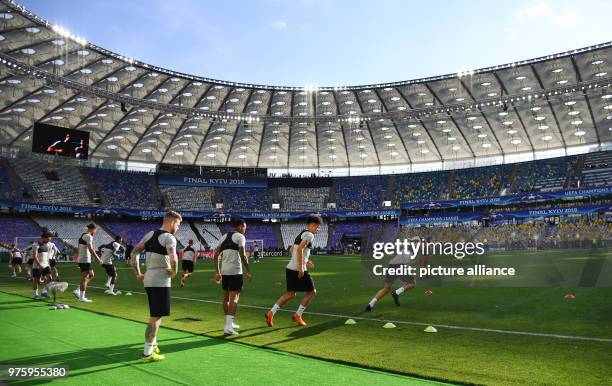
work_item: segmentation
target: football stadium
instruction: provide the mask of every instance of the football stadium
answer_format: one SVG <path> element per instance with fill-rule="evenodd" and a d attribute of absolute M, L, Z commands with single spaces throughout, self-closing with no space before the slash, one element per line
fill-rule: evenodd
<path fill-rule="evenodd" d="M 86 385 L 166 384 L 297 385 L 612 385 L 612 43 L 604 36 L 592 36 L 600 43 L 551 53 L 543 43 L 539 57 L 418 79 L 352 86 L 280 86 L 207 78 L 131 58 L 72 33 L 68 16 L 60 26 L 14 0 L 0 0 L 0 262 L 0 384 L 34 384 L 50 382 Z"/>

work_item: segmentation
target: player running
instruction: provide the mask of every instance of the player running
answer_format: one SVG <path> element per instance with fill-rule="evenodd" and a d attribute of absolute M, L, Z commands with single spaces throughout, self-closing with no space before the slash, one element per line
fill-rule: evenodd
<path fill-rule="evenodd" d="M 88 284 L 94 277 L 94 272 L 91 263 L 91 258 L 93 255 L 100 264 L 103 263 L 94 249 L 93 238 L 96 233 L 97 229 L 95 224 L 92 223 L 87 226 L 87 232 L 82 234 L 78 241 L 78 260 L 77 258 L 78 265 L 81 271 L 82 279 L 79 288 L 73 291 L 74 296 L 81 302 L 92 302 L 92 300 L 88 299 L 85 295 Z"/>
<path fill-rule="evenodd" d="M 42 297 L 48 297 L 46 286 L 52 281 L 51 269 L 49 263 L 50 256 L 57 247 L 51 241 L 52 234 L 46 230 L 41 236 L 41 240 L 32 248 L 33 258 L 33 265 L 32 274 L 33 278 L 32 283 L 34 294 L 33 299 L 37 300 L 40 299 L 39 292 L 39 279 L 43 278 L 44 287 L 41 294 Z"/>
<path fill-rule="evenodd" d="M 103 268 L 105 269 L 108 277 L 107 279 L 106 286 L 108 289 L 104 292 L 110 295 L 118 295 L 114 290 L 116 283 L 118 275 L 113 262 L 113 258 L 117 256 L 120 250 L 122 240 L 121 236 L 116 236 L 113 242 L 100 246 L 101 255 L 100 256 L 102 263 Z"/>
<path fill-rule="evenodd" d="M 219 243 L 214 253 L 215 265 L 216 271 L 215 280 L 221 282 L 224 293 L 223 304 L 223 308 L 226 319 L 226 325 L 224 329 L 224 334 L 229 335 L 240 335 L 234 330 L 240 327 L 233 323 L 236 312 L 240 294 L 243 284 L 243 265 L 246 272 L 247 280 L 251 281 L 252 277 L 245 251 L 246 240 L 244 235 L 246 230 L 246 224 L 244 220 L 240 218 L 232 219 L 234 230 L 227 233 L 220 238 Z"/>
<path fill-rule="evenodd" d="M 181 214 L 169 210 L 164 216 L 161 228 L 147 233 L 131 252 L 131 264 L 135 271 L 137 280 L 143 280 L 148 299 L 150 314 L 150 318 L 145 333 L 145 341 L 143 355 L 143 362 L 155 362 L 163 360 L 165 356 L 160 354 L 157 344 L 157 333 L 162 321 L 162 316 L 170 316 L 170 295 L 171 279 L 175 277 L 178 270 L 178 260 L 176 252 L 177 241 L 175 235 L 182 221 Z M 146 273 L 142 275 L 140 269 L 139 254 L 144 251 L 146 255 Z"/>
<path fill-rule="evenodd" d="M 186 279 L 193 274 L 195 265 L 197 258 L 197 253 L 193 247 L 194 241 L 190 239 L 188 242 L 188 246 L 183 249 L 181 261 L 182 269 L 183 272 L 181 278 L 181 287 L 184 287 L 186 284 Z"/>
<path fill-rule="evenodd" d="M 301 326 L 307 326 L 302 317 L 302 315 L 305 309 L 315 296 L 316 292 L 313 281 L 307 269 L 315 266 L 309 259 L 311 249 L 315 234 L 319 231 L 320 227 L 323 222 L 321 217 L 317 215 L 310 215 L 307 219 L 307 227 L 299 233 L 290 249 L 292 254 L 291 260 L 286 268 L 286 293 L 280 297 L 270 310 L 265 313 L 266 324 L 271 327 L 273 326 L 273 318 L 276 312 L 286 303 L 296 297 L 296 292 L 306 292 L 302 299 L 298 308 L 292 320 Z"/>
<path fill-rule="evenodd" d="M 415 279 L 413 275 L 390 274 L 388 272 L 385 279 L 384 287 L 380 289 L 366 306 L 364 311 L 372 311 L 376 303 L 386 296 L 390 292 L 396 306 L 400 306 L 399 297 L 402 293 L 409 291 L 415 287 Z M 406 251 L 406 253 L 399 254 L 390 259 L 387 267 L 393 269 L 397 269 L 403 266 L 414 266 L 419 261 L 422 266 L 429 256 L 423 255 L 418 259 L 411 259 L 412 255 L 410 251 Z M 403 282 L 402 286 L 393 291 L 391 289 L 396 280 L 399 280 Z M 410 239 L 411 242 L 425 242 L 416 236 Z"/>

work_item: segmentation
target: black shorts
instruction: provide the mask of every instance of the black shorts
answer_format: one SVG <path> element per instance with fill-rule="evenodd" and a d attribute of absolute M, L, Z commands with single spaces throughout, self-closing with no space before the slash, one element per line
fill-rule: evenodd
<path fill-rule="evenodd" d="M 116 272 L 115 270 L 115 266 L 112 264 L 102 264 L 102 265 L 106 271 L 107 275 L 110 276 L 114 276 Z"/>
<path fill-rule="evenodd" d="M 34 262 L 33 258 L 29 258 L 27 261 L 27 265 L 28 265 L 32 266 L 33 264 L 33 260 Z"/>
<path fill-rule="evenodd" d="M 91 272 L 92 270 L 91 263 L 78 263 L 78 265 L 81 271 L 81 273 L 86 272 Z"/>
<path fill-rule="evenodd" d="M 14 257 L 11 260 L 11 264 L 14 265 L 21 265 L 23 263 L 23 259 L 22 258 Z"/>
<path fill-rule="evenodd" d="M 43 276 L 51 275 L 51 271 L 50 267 L 46 267 L 41 270 L 40 268 L 36 268 L 32 269 L 32 276 L 37 279 Z"/>
<path fill-rule="evenodd" d="M 170 315 L 170 287 L 145 287 L 146 293 L 147 293 L 150 312 L 150 317 L 161 317 Z"/>
<path fill-rule="evenodd" d="M 416 282 L 413 275 L 392 275 L 387 272 L 386 278 L 385 279 L 385 283 L 391 285 L 397 280 L 399 280 L 407 284 Z M 402 267 L 403 264 L 390 264 L 389 263 L 388 268 L 398 268 Z"/>
<path fill-rule="evenodd" d="M 304 276 L 301 278 L 298 277 L 298 271 L 286 269 L 286 290 L 289 292 L 309 292 L 315 290 L 314 283 L 308 271 L 304 271 Z"/>
<path fill-rule="evenodd" d="M 55 267 L 57 263 L 56 259 L 49 259 L 49 263 L 50 267 Z"/>
<path fill-rule="evenodd" d="M 259 251 L 254 251 L 253 254 L 255 258 L 258 258 L 260 256 Z"/>
<path fill-rule="evenodd" d="M 243 277 L 242 273 L 237 275 L 222 275 L 222 279 L 221 281 L 223 290 L 228 291 L 235 291 L 240 292 L 242 288 L 243 284 Z"/>
<path fill-rule="evenodd" d="M 189 260 L 182 260 L 182 269 L 184 272 L 188 272 L 192 273 L 194 270 L 194 262 Z"/>

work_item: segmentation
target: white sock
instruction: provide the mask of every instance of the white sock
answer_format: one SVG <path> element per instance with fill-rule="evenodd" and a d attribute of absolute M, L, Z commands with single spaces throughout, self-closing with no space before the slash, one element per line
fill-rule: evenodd
<path fill-rule="evenodd" d="M 306 308 L 306 307 L 300 304 L 296 312 L 297 315 L 301 316 Z"/>
<path fill-rule="evenodd" d="M 107 286 L 110 285 L 111 277 L 108 277 L 107 280 L 106 284 Z"/>
<path fill-rule="evenodd" d="M 157 346 L 157 339 L 155 336 L 152 342 L 153 346 Z"/>
<path fill-rule="evenodd" d="M 234 316 L 232 315 L 226 315 L 226 328 L 231 330 L 232 328 L 233 330 L 233 324 Z"/>
<path fill-rule="evenodd" d="M 36 296 L 40 295 L 39 294 L 39 292 L 37 288 L 36 290 L 34 290 L 35 297 Z"/>
<path fill-rule="evenodd" d="M 114 284 L 109 284 L 109 290 L 112 292 L 114 292 Z"/>
<path fill-rule="evenodd" d="M 405 290 L 405 288 L 403 287 L 401 287 L 397 289 L 396 288 L 395 293 L 398 295 L 402 294 Z"/>
<path fill-rule="evenodd" d="M 144 348 L 143 352 L 144 356 L 149 356 L 152 354 L 154 346 L 153 342 L 146 342 L 145 340 Z"/>
<path fill-rule="evenodd" d="M 375 297 L 369 302 L 369 305 L 370 307 L 374 307 L 377 302 L 378 301 L 376 297 Z"/>
<path fill-rule="evenodd" d="M 80 291 L 80 299 L 85 299 L 85 292 L 87 291 Z"/>
<path fill-rule="evenodd" d="M 272 308 L 271 309 L 272 314 L 273 312 L 273 316 L 280 308 L 281 307 L 277 304 L 274 304 Z"/>

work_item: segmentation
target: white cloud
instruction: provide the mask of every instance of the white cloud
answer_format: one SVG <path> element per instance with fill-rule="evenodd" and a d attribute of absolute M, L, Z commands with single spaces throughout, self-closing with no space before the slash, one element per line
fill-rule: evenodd
<path fill-rule="evenodd" d="M 546 16 L 552 14 L 552 9 L 550 5 L 545 2 L 539 2 L 516 11 L 516 16 L 521 19 L 536 18 Z"/>
<path fill-rule="evenodd" d="M 286 29 L 288 26 L 287 22 L 282 20 L 278 20 L 278 21 L 273 22 L 271 26 L 275 29 L 282 30 Z"/>

